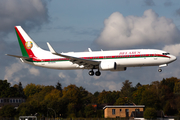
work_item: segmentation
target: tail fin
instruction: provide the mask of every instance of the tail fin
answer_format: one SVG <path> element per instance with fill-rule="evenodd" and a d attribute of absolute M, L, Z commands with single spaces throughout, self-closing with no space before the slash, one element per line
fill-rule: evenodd
<path fill-rule="evenodd" d="M 37 52 L 43 49 L 39 49 L 41 48 L 39 47 L 38 46 L 28 35 L 22 28 L 21 26 L 15 26 L 15 29 L 18 40 L 22 54 L 23 57 L 27 57 L 31 58 L 36 57 L 35 52 Z"/>

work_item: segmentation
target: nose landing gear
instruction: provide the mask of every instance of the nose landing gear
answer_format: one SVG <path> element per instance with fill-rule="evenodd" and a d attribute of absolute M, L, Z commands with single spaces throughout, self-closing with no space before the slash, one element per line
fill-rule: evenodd
<path fill-rule="evenodd" d="M 99 70 L 95 72 L 96 77 L 97 76 L 100 76 L 101 74 L 101 72 Z M 93 68 L 90 72 L 89 70 L 89 75 L 91 76 L 95 75 L 94 74 Z"/>
<path fill-rule="evenodd" d="M 162 69 L 160 68 L 159 67 L 158 72 L 162 72 Z"/>

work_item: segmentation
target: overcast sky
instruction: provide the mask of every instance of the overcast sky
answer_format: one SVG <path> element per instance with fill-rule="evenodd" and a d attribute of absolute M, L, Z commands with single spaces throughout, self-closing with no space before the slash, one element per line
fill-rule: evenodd
<path fill-rule="evenodd" d="M 142 84 L 149 84 L 153 81 L 161 80 L 168 77 L 176 77 L 180 78 L 180 60 L 178 60 L 166 67 L 165 66 L 160 74 L 158 71 L 158 67 L 147 67 L 127 68 L 127 71 L 119 72 L 114 72 L 102 71 L 102 75 L 100 77 L 94 76 L 93 77 L 88 75 L 88 70 L 56 70 L 37 67 L 21 63 L 18 59 L 7 56 L 5 54 L 10 54 L 21 55 L 21 53 L 13 26 L 20 25 L 38 45 L 44 49 L 48 49 L 46 42 L 49 42 L 57 52 L 73 52 L 87 51 L 88 46 L 94 51 L 98 50 L 127 49 L 141 48 L 156 49 L 166 50 L 179 58 L 180 50 L 180 0 L 112 0 L 76 0 L 72 1 L 68 0 L 0 0 L 0 40 L 1 41 L 0 48 L 0 79 L 6 79 L 13 85 L 22 82 L 23 86 L 25 86 L 30 83 L 49 85 L 55 85 L 59 81 L 62 85 L 64 87 L 70 84 L 75 84 L 83 87 L 87 90 L 93 93 L 96 91 L 109 90 L 120 90 L 124 81 L 128 80 L 132 82 L 134 86 L 139 82 Z"/>

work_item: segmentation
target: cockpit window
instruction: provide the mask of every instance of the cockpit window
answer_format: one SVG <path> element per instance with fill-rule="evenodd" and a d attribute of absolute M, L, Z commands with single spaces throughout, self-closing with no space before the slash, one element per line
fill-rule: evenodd
<path fill-rule="evenodd" d="M 161 53 L 164 55 L 170 55 L 170 53 Z"/>

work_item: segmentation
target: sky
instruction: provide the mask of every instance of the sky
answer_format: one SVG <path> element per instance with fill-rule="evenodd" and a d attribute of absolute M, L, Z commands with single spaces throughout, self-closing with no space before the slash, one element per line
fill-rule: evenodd
<path fill-rule="evenodd" d="M 81 86 L 92 93 L 99 91 L 108 90 L 106 91 L 120 90 L 125 80 L 128 80 L 132 82 L 134 87 L 137 83 L 146 84 L 150 84 L 154 81 L 161 81 L 163 78 L 174 77 L 180 78 L 180 62 L 179 58 L 180 52 L 180 1 L 176 0 L 112 0 L 74 0 L 76 1 L 64 0 L 0 0 L 0 42 L 1 40 L 0 49 L 0 79 L 6 79 L 13 85 L 21 82 L 24 87 L 30 83 L 45 85 L 53 85 L 55 86 L 58 81 L 65 87 L 71 84 L 74 84 L 79 87 Z M 33 66 L 23 63 L 21 63 L 19 59 L 6 56 L 5 54 L 21 55 L 21 52 L 18 43 L 14 28 L 15 25 L 20 25 L 41 48 L 48 50 L 46 42 L 49 42 L 57 52 L 76 52 L 87 51 L 90 47 L 93 51 L 104 50 L 141 49 L 162 49 L 178 57 L 176 61 L 163 68 L 161 73 L 158 72 L 158 66 L 150 67 L 137 67 L 127 68 L 127 70 L 118 72 L 102 71 L 101 77 L 93 76 L 94 77 L 88 75 L 88 70 L 55 70 Z"/>

